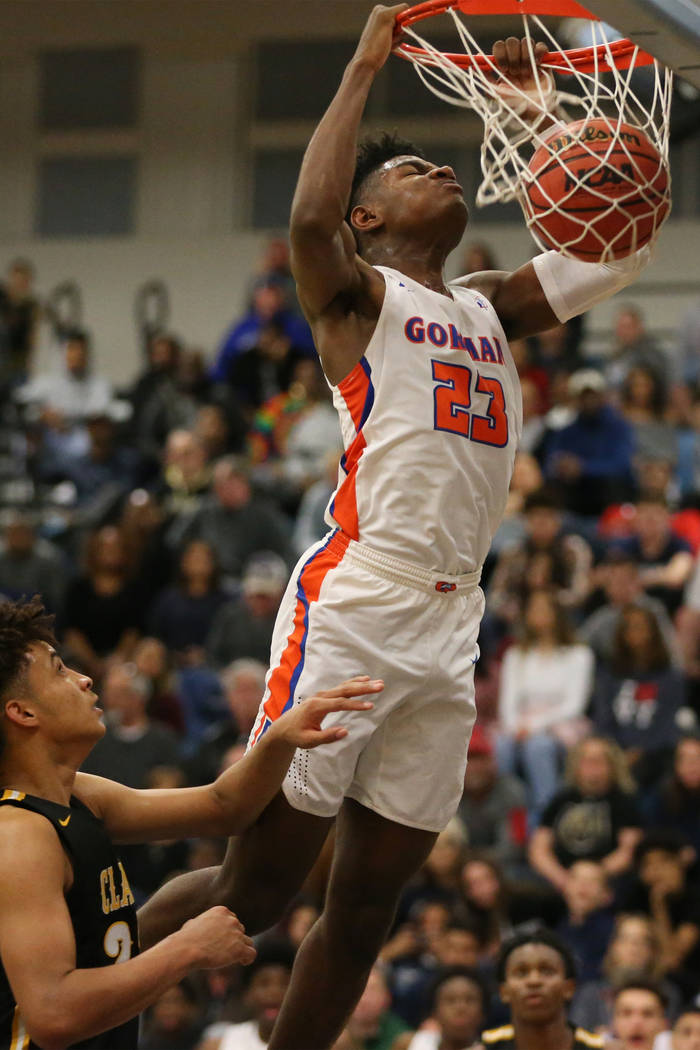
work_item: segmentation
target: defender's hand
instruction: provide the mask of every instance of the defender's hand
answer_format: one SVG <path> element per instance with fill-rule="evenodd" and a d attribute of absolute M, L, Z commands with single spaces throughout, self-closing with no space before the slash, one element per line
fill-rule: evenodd
<path fill-rule="evenodd" d="M 355 54 L 355 59 L 369 64 L 375 71 L 379 71 L 385 63 L 392 49 L 398 41 L 395 22 L 397 15 L 410 7 L 406 2 L 390 6 L 378 5 L 373 8 L 360 39 Z"/>
<path fill-rule="evenodd" d="M 192 949 L 196 969 L 216 969 L 236 964 L 249 965 L 257 954 L 251 938 L 246 936 L 244 927 L 234 913 L 224 906 L 217 906 L 209 909 L 197 917 L 186 922 L 175 935 L 184 949 L 185 945 Z"/>
<path fill-rule="evenodd" d="M 379 680 L 370 680 L 368 676 L 358 676 L 332 689 L 321 691 L 313 697 L 304 700 L 280 718 L 269 730 L 294 747 L 309 749 L 344 738 L 349 731 L 345 728 L 337 725 L 326 729 L 322 729 L 322 722 L 326 715 L 336 711 L 368 711 L 374 706 L 372 702 L 358 698 L 371 694 L 380 692 L 385 685 Z"/>

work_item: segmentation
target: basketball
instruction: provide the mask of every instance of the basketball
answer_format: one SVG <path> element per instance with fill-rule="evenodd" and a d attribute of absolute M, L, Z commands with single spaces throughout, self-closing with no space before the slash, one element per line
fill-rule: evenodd
<path fill-rule="evenodd" d="M 546 247 L 566 250 L 568 254 L 585 261 L 607 261 L 626 257 L 649 242 L 668 214 L 670 203 L 668 168 L 644 131 L 629 124 L 600 118 L 588 118 L 552 130 L 531 158 L 524 180 L 523 208 L 530 227 Z"/>

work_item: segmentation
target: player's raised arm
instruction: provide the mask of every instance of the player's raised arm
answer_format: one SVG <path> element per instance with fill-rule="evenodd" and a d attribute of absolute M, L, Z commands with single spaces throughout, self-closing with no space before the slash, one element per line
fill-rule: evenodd
<path fill-rule="evenodd" d="M 311 748 L 330 744 L 347 736 L 347 729 L 342 725 L 323 726 L 323 719 L 329 714 L 340 711 L 367 710 L 373 703 L 365 697 L 382 691 L 383 683 L 359 676 L 333 688 L 322 692 L 297 705 L 271 725 L 256 744 L 240 761 L 220 775 L 214 783 L 203 787 L 154 790 L 135 790 L 102 778 L 79 773 L 76 777 L 74 793 L 102 819 L 112 840 L 118 842 L 138 842 L 195 836 L 228 836 L 240 833 L 254 821 L 279 790 L 297 748 Z"/>
<path fill-rule="evenodd" d="M 300 302 L 308 319 L 312 322 L 341 294 L 360 290 L 363 279 L 379 281 L 369 266 L 357 257 L 354 236 L 344 219 L 349 205 L 356 157 L 358 130 L 373 80 L 388 58 L 394 41 L 396 15 L 409 5 L 403 3 L 391 6 L 378 5 L 372 11 L 353 56 L 344 73 L 340 87 L 315 132 L 305 153 L 291 210 L 290 231 L 293 272 L 297 283 Z"/>

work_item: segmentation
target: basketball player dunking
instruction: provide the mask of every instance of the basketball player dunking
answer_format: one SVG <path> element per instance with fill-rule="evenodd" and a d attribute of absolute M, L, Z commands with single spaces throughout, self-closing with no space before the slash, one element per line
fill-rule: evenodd
<path fill-rule="evenodd" d="M 343 80 L 305 153 L 291 218 L 292 261 L 299 293 L 341 419 L 345 448 L 338 488 L 327 512 L 331 533 L 303 556 L 293 574 L 275 626 L 267 688 L 249 744 L 254 748 L 282 712 L 312 694 L 325 675 L 367 672 L 386 683 L 372 712 L 352 714 L 350 734 L 331 754 L 298 752 L 281 791 L 253 827 L 231 846 L 223 867 L 170 882 L 141 914 L 144 936 L 155 940 L 188 915 L 214 902 L 227 902 L 254 933 L 272 925 L 305 880 L 336 817 L 336 844 L 325 908 L 298 953 L 289 991 L 269 1044 L 271 1050 L 321 1050 L 330 1046 L 365 985 L 406 880 L 420 867 L 460 800 L 469 738 L 475 718 L 473 675 L 484 598 L 479 586 L 480 570 L 504 508 L 521 427 L 520 384 L 506 341 L 548 329 L 630 282 L 644 260 L 638 258 L 614 267 L 580 263 L 549 252 L 512 273 L 487 272 L 446 284 L 443 265 L 467 226 L 467 208 L 452 169 L 429 162 L 412 145 L 387 138 L 364 147 L 356 164 L 358 129 L 372 81 L 391 51 L 399 6 L 374 8 Z M 498 63 L 509 75 L 525 81 L 524 45 L 512 38 L 495 46 Z"/>

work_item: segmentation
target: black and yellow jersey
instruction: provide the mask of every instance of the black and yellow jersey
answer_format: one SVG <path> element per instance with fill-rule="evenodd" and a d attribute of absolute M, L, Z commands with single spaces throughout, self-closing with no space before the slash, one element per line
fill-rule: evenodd
<path fill-rule="evenodd" d="M 515 1032 L 512 1024 L 508 1024 L 482 1032 L 481 1041 L 486 1050 L 517 1050 L 515 1040 Z M 603 1037 L 580 1027 L 574 1029 L 573 1050 L 600 1050 L 604 1045 Z"/>
<path fill-rule="evenodd" d="M 138 930 L 134 900 L 123 865 L 116 854 L 102 822 L 76 797 L 71 798 L 69 807 L 15 791 L 5 790 L 0 795 L 0 805 L 9 805 L 30 810 L 43 816 L 53 825 L 73 868 L 73 885 L 65 895 L 76 941 L 76 965 L 79 969 L 105 966 L 124 961 L 138 954 Z M 15 1002 L 4 968 L 0 964 L 0 1050 L 38 1050 L 27 1034 L 22 1017 Z M 138 1035 L 138 1018 L 73 1046 L 79 1050 L 136 1050 Z"/>

